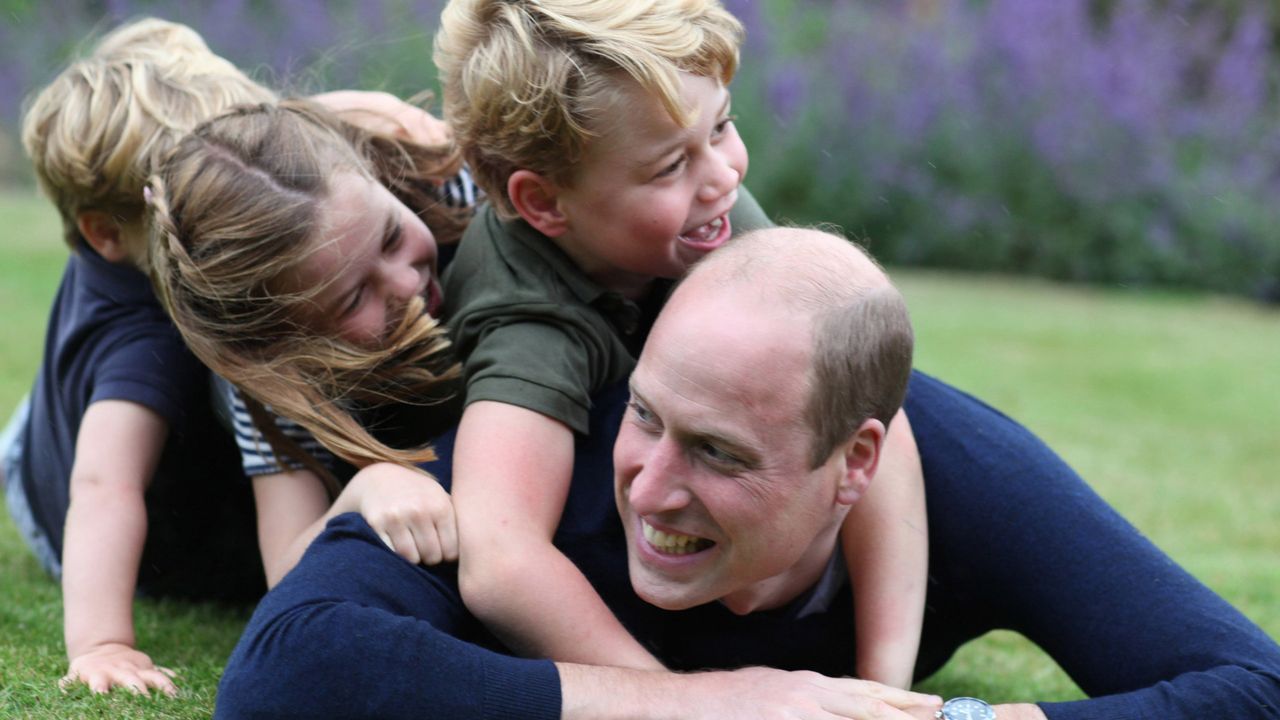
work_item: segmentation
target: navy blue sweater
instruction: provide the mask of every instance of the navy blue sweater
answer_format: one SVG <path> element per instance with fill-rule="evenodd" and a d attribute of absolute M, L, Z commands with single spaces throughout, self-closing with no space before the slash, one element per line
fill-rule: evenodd
<path fill-rule="evenodd" d="M 1280 645 L 1170 560 L 1113 511 L 1045 446 L 1021 426 L 969 396 L 917 372 L 906 401 L 924 464 L 930 523 L 930 585 L 917 677 L 934 672 L 965 642 L 995 628 L 1015 629 L 1045 649 L 1092 699 L 1040 705 L 1052 720 L 1151 718 L 1186 720 L 1215 717 L 1249 720 L 1280 717 Z M 217 718 L 340 717 L 413 718 L 558 718 L 560 710 L 559 678 L 554 663 L 511 658 L 462 607 L 453 568 L 413 567 L 390 552 L 356 514 L 333 520 L 292 573 L 262 601 L 229 662 L 219 690 Z M 629 589 L 624 538 L 613 505 L 610 451 L 625 395 L 616 391 L 599 399 L 590 438 L 580 439 L 573 483 L 556 543 L 583 571 L 624 624 L 674 670 L 762 665 L 844 675 L 853 673 L 854 643 L 848 583 L 815 613 L 808 595 L 780 609 L 737 617 L 716 603 L 673 613 L 640 602 Z M 447 437 L 437 449 L 444 460 L 431 468 L 447 483 L 451 444 Z"/>

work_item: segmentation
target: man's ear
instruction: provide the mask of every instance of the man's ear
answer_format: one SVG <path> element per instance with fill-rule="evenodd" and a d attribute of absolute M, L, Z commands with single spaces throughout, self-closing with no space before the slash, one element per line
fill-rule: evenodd
<path fill-rule="evenodd" d="M 517 213 L 534 228 L 548 237 L 558 237 L 566 231 L 568 226 L 567 218 L 558 204 L 559 187 L 544 176 L 529 170 L 514 171 L 508 180 L 507 188 L 508 196 Z"/>
<path fill-rule="evenodd" d="M 839 450 L 843 455 L 843 472 L 837 490 L 837 501 L 842 504 L 851 505 L 859 500 L 868 488 L 877 468 L 886 433 L 885 425 L 877 419 L 872 418 L 864 421 Z"/>
<path fill-rule="evenodd" d="M 83 210 L 76 213 L 76 221 L 80 234 L 93 249 L 104 259 L 112 263 L 118 263 L 130 258 L 124 242 L 121 223 L 110 214 L 99 210 Z"/>

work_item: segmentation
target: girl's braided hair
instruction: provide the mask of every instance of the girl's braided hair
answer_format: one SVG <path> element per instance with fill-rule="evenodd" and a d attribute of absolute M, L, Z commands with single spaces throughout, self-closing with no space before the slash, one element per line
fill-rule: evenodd
<path fill-rule="evenodd" d="M 355 345 L 303 321 L 321 286 L 290 290 L 283 281 L 315 250 L 321 204 L 329 199 L 329 179 L 341 171 L 356 172 L 383 183 L 420 215 L 441 243 L 458 240 L 469 214 L 444 203 L 440 181 L 457 173 L 461 162 L 454 147 L 429 148 L 375 135 L 343 122 L 314 104 L 294 100 L 240 107 L 200 125 L 176 146 L 149 182 L 151 271 L 157 292 L 192 351 L 212 370 L 240 388 L 246 396 L 252 417 L 278 457 L 291 457 L 318 474 L 334 492 L 338 488 L 332 474 L 279 431 L 261 405 L 306 427 L 330 452 L 359 467 L 380 460 L 410 464 L 432 458 L 430 447 L 392 448 L 375 438 L 356 418 L 363 410 L 393 402 L 421 403 L 458 374 L 442 327 L 426 313 L 424 301 L 415 297 L 381 349 Z"/>

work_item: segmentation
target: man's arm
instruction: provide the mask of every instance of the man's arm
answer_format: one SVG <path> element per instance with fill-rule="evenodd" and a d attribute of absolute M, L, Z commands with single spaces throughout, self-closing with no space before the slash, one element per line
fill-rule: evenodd
<path fill-rule="evenodd" d="M 929 665 L 952 652 L 959 643 L 999 627 L 1023 633 L 1053 657 L 1091 699 L 1064 703 L 1041 703 L 1045 715 L 1053 720 L 1084 720 L 1102 717 L 1146 717 L 1181 720 L 1217 717 L 1247 720 L 1274 718 L 1280 709 L 1280 647 L 1254 624 L 1169 559 L 1096 495 L 1073 471 L 1028 431 L 990 408 L 938 381 L 916 374 L 906 402 L 922 458 L 928 492 L 931 544 L 931 588 L 921 655 Z"/>
<path fill-rule="evenodd" d="M 168 434 L 168 425 L 157 413 L 141 405 L 121 400 L 104 400 L 91 404 L 83 417 L 77 439 L 63 549 L 64 634 L 70 665 L 63 682 L 85 682 L 94 692 L 105 692 L 116 686 L 142 691 L 154 688 L 171 695 L 177 692 L 167 670 L 156 666 L 148 655 L 137 650 L 131 606 L 148 526 L 144 495 L 154 473 Z"/>
<path fill-rule="evenodd" d="M 315 541 L 294 571 L 262 600 L 228 663 L 219 690 L 216 717 L 364 717 L 391 720 L 402 718 L 518 718 L 525 720 L 636 718 L 759 718 L 805 716 L 797 713 L 829 707 L 813 717 L 888 718 L 926 720 L 937 707 L 938 699 L 863 682 L 756 668 L 735 672 L 677 675 L 666 672 L 572 665 L 509 657 L 480 646 L 485 637 L 465 610 L 446 569 L 414 567 L 390 551 L 358 515 L 338 516 Z M 886 711 L 886 705 L 911 707 L 910 714 Z"/>

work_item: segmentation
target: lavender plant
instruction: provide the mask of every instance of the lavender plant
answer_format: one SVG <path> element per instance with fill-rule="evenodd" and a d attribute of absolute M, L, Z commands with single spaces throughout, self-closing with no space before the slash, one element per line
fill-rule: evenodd
<path fill-rule="evenodd" d="M 744 0 L 729 3 L 760 28 L 810 28 L 802 44 L 768 31 L 743 59 L 757 112 L 738 113 L 754 157 L 751 183 L 768 205 L 806 221 L 832 221 L 867 241 L 879 256 L 892 262 L 1040 274 L 1056 278 L 1114 283 L 1187 285 L 1280 301 L 1280 154 L 1273 19 L 1261 2 L 1240 2 L 1222 6 L 1185 0 L 1115 0 L 1105 5 L 1077 0 L 989 0 L 985 2 L 843 0 L 755 3 Z"/>
<path fill-rule="evenodd" d="M 1277 96 L 1275 9 L 1257 0 L 725 0 L 748 28 L 742 72 L 735 88 L 735 112 L 753 157 L 749 184 L 773 214 L 799 221 L 833 223 L 865 241 L 887 262 L 1037 274 L 1066 280 L 1205 288 L 1280 301 L 1280 100 Z M 442 2 L 426 0 L 307 0 L 198 2 L 194 0 L 0 0 L 0 141 L 16 127 L 20 97 L 47 80 L 86 35 L 136 15 L 154 14 L 196 26 L 215 48 L 270 85 L 304 92 L 343 86 L 386 89 L 406 96 L 434 84 L 429 45 Z"/>

